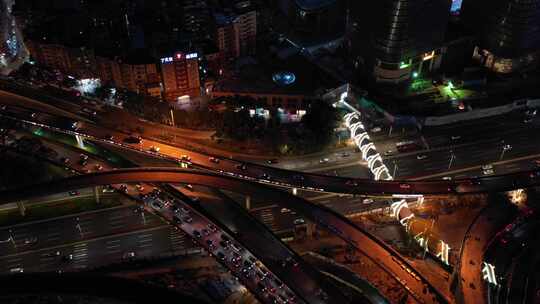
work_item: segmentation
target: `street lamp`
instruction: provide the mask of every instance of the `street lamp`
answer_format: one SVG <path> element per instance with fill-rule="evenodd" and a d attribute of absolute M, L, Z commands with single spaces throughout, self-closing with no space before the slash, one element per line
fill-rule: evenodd
<path fill-rule="evenodd" d="M 503 159 L 505 152 L 512 149 L 512 146 L 508 144 L 504 144 L 504 141 L 502 141 L 503 144 L 501 153 L 499 159 L 499 161 Z"/>
<path fill-rule="evenodd" d="M 397 166 L 398 168 L 396 160 L 393 160 L 394 167 L 393 170 L 392 177 L 396 178 L 394 177 L 396 177 Z"/>
<path fill-rule="evenodd" d="M 448 169 L 450 169 L 452 165 L 454 160 L 455 160 L 455 155 L 453 151 L 454 150 L 450 150 L 450 153 L 451 157 L 449 162 Z"/>

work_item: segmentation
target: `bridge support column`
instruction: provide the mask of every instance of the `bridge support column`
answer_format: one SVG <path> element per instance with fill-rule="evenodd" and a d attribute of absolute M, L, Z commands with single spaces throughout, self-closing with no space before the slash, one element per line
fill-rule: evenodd
<path fill-rule="evenodd" d="M 24 217 L 26 213 L 26 208 L 24 203 L 26 202 L 23 201 L 19 201 L 18 203 L 17 201 L 17 206 L 19 210 L 20 214 L 20 215 Z"/>
<path fill-rule="evenodd" d="M 101 187 L 99 186 L 94 186 L 93 189 L 95 201 L 98 204 L 100 204 L 100 195 Z"/>
<path fill-rule="evenodd" d="M 250 210 L 251 208 L 251 196 L 247 195 L 245 198 L 245 206 L 246 210 Z"/>
<path fill-rule="evenodd" d="M 78 145 L 80 148 L 84 148 L 84 143 L 83 138 L 79 135 L 75 135 L 76 140 Z"/>
<path fill-rule="evenodd" d="M 309 238 L 313 238 L 316 227 L 317 226 L 313 223 L 307 222 L 306 227 L 306 237 Z"/>

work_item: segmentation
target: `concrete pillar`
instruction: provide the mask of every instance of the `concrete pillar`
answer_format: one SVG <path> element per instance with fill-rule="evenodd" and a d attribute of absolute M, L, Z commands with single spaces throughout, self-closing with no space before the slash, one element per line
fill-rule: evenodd
<path fill-rule="evenodd" d="M 94 186 L 93 189 L 95 201 L 98 205 L 100 202 L 100 195 L 101 187 L 99 186 Z"/>
<path fill-rule="evenodd" d="M 24 201 L 20 201 L 18 202 L 17 203 L 17 204 L 19 211 L 22 217 L 23 216 L 24 218 L 25 214 L 26 208 L 24 204 Z"/>
<path fill-rule="evenodd" d="M 312 238 L 315 230 L 316 228 L 315 224 L 311 223 L 308 222 L 306 225 L 306 237 L 308 238 Z"/>
<path fill-rule="evenodd" d="M 251 208 L 251 198 L 248 194 L 245 198 L 245 206 L 246 210 L 250 210 Z"/>

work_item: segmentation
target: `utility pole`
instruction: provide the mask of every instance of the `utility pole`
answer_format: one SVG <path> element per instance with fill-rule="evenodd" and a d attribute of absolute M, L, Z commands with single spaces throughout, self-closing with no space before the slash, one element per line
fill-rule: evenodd
<path fill-rule="evenodd" d="M 503 139 L 502 144 L 503 144 L 501 153 L 499 159 L 500 162 L 503 159 L 505 152 L 512 149 L 512 146 L 508 144 L 505 145 Z"/>
<path fill-rule="evenodd" d="M 455 154 L 454 154 L 453 150 L 450 150 L 451 157 L 449 162 L 448 169 L 450 169 L 452 165 L 455 158 Z"/>

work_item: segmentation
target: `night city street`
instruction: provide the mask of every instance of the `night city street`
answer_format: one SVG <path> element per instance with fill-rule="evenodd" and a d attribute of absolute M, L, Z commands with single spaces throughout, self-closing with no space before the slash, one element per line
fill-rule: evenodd
<path fill-rule="evenodd" d="M 0 261 L 0 304 L 222 303 L 227 304 L 540 304 L 540 21 L 540 0 L 381 0 L 370 3 L 350 0 L 89 0 L 0 0 Z"/>

